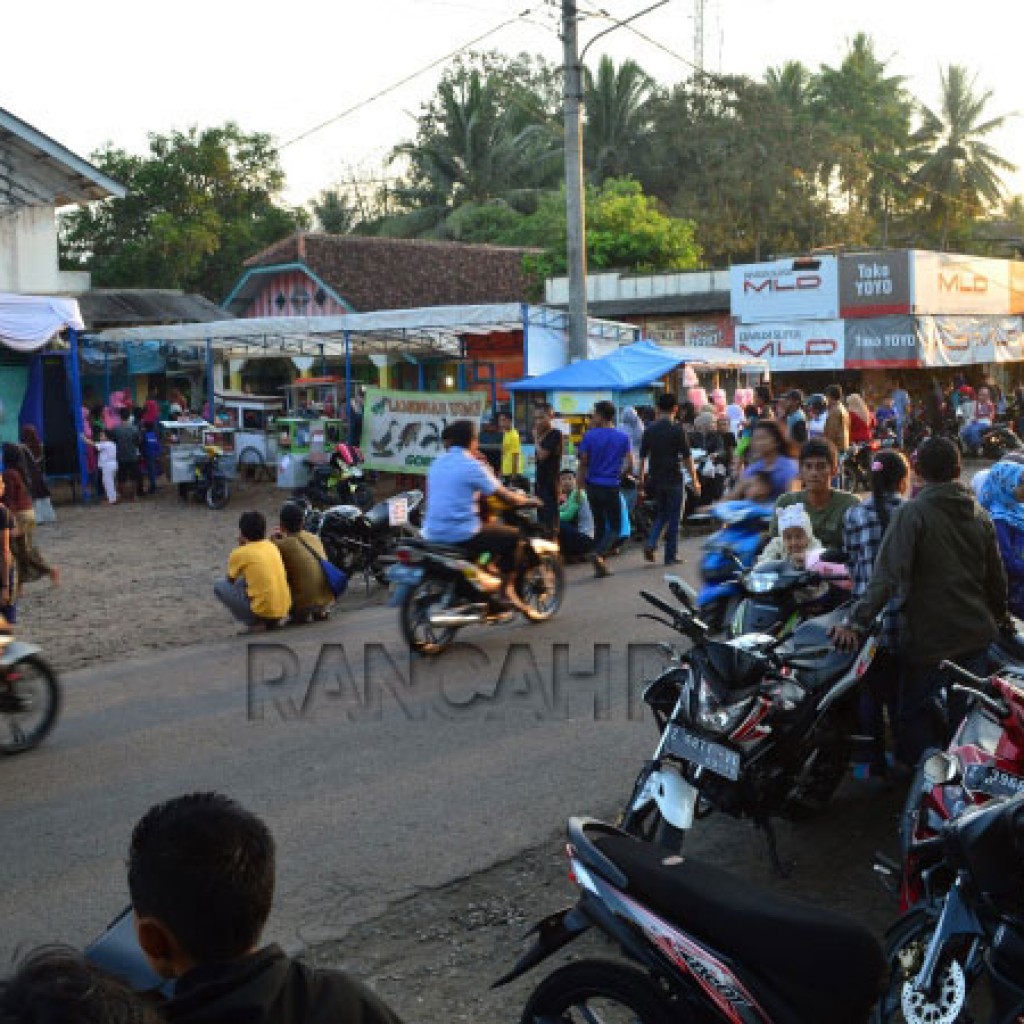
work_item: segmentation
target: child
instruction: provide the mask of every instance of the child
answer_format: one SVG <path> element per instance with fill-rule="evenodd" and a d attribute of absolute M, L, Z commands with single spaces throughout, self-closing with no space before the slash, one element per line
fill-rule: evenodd
<path fill-rule="evenodd" d="M 145 464 L 149 485 L 148 495 L 155 494 L 157 487 L 156 483 L 160 470 L 161 444 L 156 421 L 145 423 L 142 445 L 142 453 Z"/>
<path fill-rule="evenodd" d="M 803 570 L 816 561 L 822 550 L 822 546 L 814 535 L 809 517 L 804 504 L 793 504 L 777 510 L 779 536 L 772 539 L 762 552 L 757 564 L 785 559 L 793 569 Z"/>
<path fill-rule="evenodd" d="M 734 500 L 745 500 L 757 503 L 766 504 L 772 504 L 773 483 L 771 473 L 764 470 L 752 473 L 742 480 L 738 485 Z"/>
<path fill-rule="evenodd" d="M 108 503 L 112 505 L 117 502 L 117 489 L 116 476 L 118 467 L 116 445 L 108 436 L 104 429 L 95 430 L 97 440 L 93 441 L 81 434 L 84 442 L 96 449 L 98 458 L 98 470 L 101 475 Z"/>

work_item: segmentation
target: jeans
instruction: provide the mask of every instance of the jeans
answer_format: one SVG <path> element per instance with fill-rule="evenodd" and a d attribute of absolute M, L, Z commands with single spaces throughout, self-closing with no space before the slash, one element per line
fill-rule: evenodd
<path fill-rule="evenodd" d="M 145 456 L 145 461 L 146 471 L 149 483 L 149 493 L 154 494 L 157 488 L 157 480 L 160 470 L 159 456 L 153 455 Z"/>
<path fill-rule="evenodd" d="M 594 522 L 595 542 L 594 554 L 602 557 L 619 538 L 622 522 L 622 508 L 620 492 L 617 486 L 594 485 L 588 483 L 586 487 L 587 496 Z"/>
<path fill-rule="evenodd" d="M 560 549 L 565 557 L 581 557 L 587 555 L 593 550 L 594 544 L 593 538 L 582 532 L 576 527 L 567 523 L 560 523 L 559 541 Z"/>
<path fill-rule="evenodd" d="M 900 760 L 907 765 L 916 766 L 924 752 L 930 748 L 945 748 L 949 735 L 959 724 L 967 712 L 966 699 L 950 692 L 945 723 L 935 707 L 935 700 L 946 677 L 937 663 L 922 664 L 904 664 L 897 713 L 897 753 Z M 949 658 L 962 668 L 979 675 L 987 674 L 988 667 L 987 650 L 983 649 Z"/>
<path fill-rule="evenodd" d="M 559 527 L 559 511 L 558 498 L 555 485 L 549 485 L 545 482 L 536 484 L 536 495 L 543 502 L 543 506 L 538 512 L 538 520 L 545 528 L 557 535 Z"/>
<path fill-rule="evenodd" d="M 263 620 L 252 611 L 244 577 L 239 577 L 233 581 L 223 577 L 214 584 L 214 594 L 228 609 L 236 620 L 247 626 L 254 625 Z"/>
<path fill-rule="evenodd" d="M 679 526 L 683 500 L 683 486 L 680 484 L 672 486 L 657 486 L 655 490 L 656 514 L 644 547 L 652 550 L 656 547 L 663 530 L 667 530 L 665 541 L 665 560 L 670 561 L 676 558 L 678 548 Z"/>

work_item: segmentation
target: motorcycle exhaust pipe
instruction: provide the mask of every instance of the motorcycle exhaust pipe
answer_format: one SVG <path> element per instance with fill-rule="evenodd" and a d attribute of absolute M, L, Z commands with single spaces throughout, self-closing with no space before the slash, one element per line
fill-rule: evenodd
<path fill-rule="evenodd" d="M 429 616 L 429 621 L 431 626 L 443 628 L 450 627 L 459 627 L 476 624 L 482 621 L 486 610 L 484 605 L 470 605 L 463 608 L 434 613 Z"/>

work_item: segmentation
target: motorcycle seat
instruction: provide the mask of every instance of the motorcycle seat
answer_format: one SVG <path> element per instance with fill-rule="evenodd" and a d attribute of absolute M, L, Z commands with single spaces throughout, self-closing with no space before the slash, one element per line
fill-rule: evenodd
<path fill-rule="evenodd" d="M 815 690 L 830 685 L 847 672 L 858 656 L 858 652 L 849 653 L 835 650 L 828 632 L 831 627 L 841 624 L 845 620 L 849 605 L 845 604 L 824 615 L 808 619 L 799 625 L 790 638 L 777 649 L 777 654 L 787 662 L 793 664 L 798 681 L 809 690 Z M 801 650 L 809 652 L 805 660 L 801 658 Z M 824 649 L 828 650 L 826 654 L 819 653 Z"/>
<path fill-rule="evenodd" d="M 745 880 L 697 860 L 669 855 L 665 850 L 621 833 L 595 836 L 593 844 L 628 879 L 627 891 L 655 913 L 685 930 L 736 965 L 741 965 L 741 978 L 772 1013 L 773 1019 L 851 1024 L 865 1020 L 878 995 L 885 967 L 879 943 L 866 928 L 845 916 L 751 885 Z"/>
<path fill-rule="evenodd" d="M 410 538 L 402 542 L 404 546 L 426 550 L 451 557 L 464 558 L 471 557 L 467 546 L 453 543 L 432 542 L 422 538 Z"/>

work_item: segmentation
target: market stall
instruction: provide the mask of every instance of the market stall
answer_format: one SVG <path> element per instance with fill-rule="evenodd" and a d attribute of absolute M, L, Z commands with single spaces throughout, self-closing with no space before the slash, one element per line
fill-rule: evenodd
<path fill-rule="evenodd" d="M 284 410 L 284 399 L 275 396 L 255 395 L 232 391 L 221 391 L 216 393 L 217 421 L 234 429 L 233 449 L 239 470 L 248 472 L 257 479 L 276 465 L 278 453 L 276 419 Z"/>

